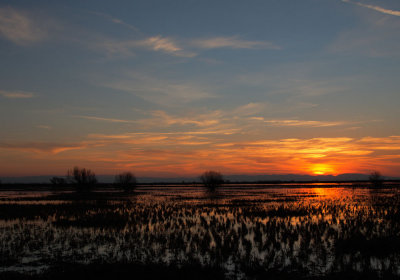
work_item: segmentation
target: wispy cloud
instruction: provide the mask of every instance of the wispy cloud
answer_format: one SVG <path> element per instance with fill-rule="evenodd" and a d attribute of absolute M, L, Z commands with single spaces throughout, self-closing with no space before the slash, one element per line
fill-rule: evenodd
<path fill-rule="evenodd" d="M 240 119 L 244 121 L 248 121 L 247 117 L 260 112 L 263 103 L 250 103 L 235 109 L 223 111 L 224 110 L 191 110 L 190 112 L 174 114 L 163 110 L 154 110 L 144 113 L 144 115 L 135 115 L 134 120 L 104 117 L 103 116 L 75 115 L 74 117 L 88 120 L 99 121 L 109 123 L 134 124 L 141 128 L 152 129 L 160 129 L 173 126 L 180 131 L 190 129 L 200 129 L 207 128 L 208 131 L 210 128 L 219 130 L 237 126 L 237 121 Z M 143 112 L 139 112 L 139 114 L 143 114 Z"/>
<path fill-rule="evenodd" d="M 218 37 L 198 39 L 176 39 L 160 35 L 156 35 L 136 40 L 122 40 L 107 38 L 102 38 L 91 45 L 95 48 L 104 50 L 110 54 L 117 55 L 131 56 L 135 54 L 135 50 L 142 49 L 156 52 L 160 52 L 179 57 L 188 57 L 188 58 L 197 56 L 200 50 L 216 49 L 220 48 L 241 49 L 262 49 L 279 50 L 280 47 L 270 42 L 244 40 L 237 37 Z"/>
<path fill-rule="evenodd" d="M 300 127 L 327 127 L 338 126 L 347 125 L 350 123 L 346 122 L 338 122 L 320 121 L 308 120 L 286 119 L 274 119 L 272 120 L 268 119 L 264 119 L 263 117 L 251 117 L 250 119 L 254 120 L 258 120 L 272 126 L 279 126 Z"/>
<path fill-rule="evenodd" d="M 393 10 L 389 9 L 381 8 L 383 7 L 373 5 L 365 4 L 364 3 L 347 0 L 342 0 L 342 2 L 350 3 L 363 7 L 377 11 L 382 13 L 385 14 L 396 16 L 400 16 L 400 11 Z"/>
<path fill-rule="evenodd" d="M 0 8 L 0 33 L 2 37 L 13 42 L 18 45 L 26 45 L 38 42 L 39 41 L 46 37 L 46 30 L 40 26 L 30 17 L 28 13 L 9 7 Z"/>
<path fill-rule="evenodd" d="M 153 36 L 155 37 L 150 37 L 146 39 L 137 42 L 137 45 L 149 48 L 155 51 L 162 51 L 170 53 L 177 53 L 183 50 L 182 49 L 182 48 L 178 46 L 176 42 L 170 38 L 159 36 Z"/>
<path fill-rule="evenodd" d="M 169 137 L 173 137 L 177 139 L 182 140 L 192 139 L 199 136 L 203 137 L 209 135 L 231 135 L 240 132 L 240 129 L 201 129 L 199 130 L 186 131 L 166 132 L 138 132 L 118 134 L 89 134 L 87 138 L 94 139 L 135 139 L 140 138 L 153 139 L 161 137 L 166 140 Z"/>
<path fill-rule="evenodd" d="M 93 116 L 81 116 L 77 115 L 79 116 L 74 116 L 76 117 L 84 119 L 99 121 L 109 122 L 114 123 L 136 123 L 136 121 L 130 120 L 117 119 L 113 118 L 108 118 Z"/>
<path fill-rule="evenodd" d="M 137 42 L 137 45 L 154 51 L 161 51 L 175 56 L 184 57 L 193 57 L 197 55 L 197 53 L 188 50 L 183 48 L 177 41 L 171 38 L 158 35 L 159 36 L 155 36 L 144 39 Z"/>
<path fill-rule="evenodd" d="M 93 48 L 98 49 L 105 51 L 110 54 L 115 55 L 131 56 L 135 54 L 135 50 L 142 49 L 157 52 L 162 52 L 171 55 L 181 57 L 193 57 L 197 55 L 196 53 L 185 50 L 174 39 L 158 35 L 149 37 L 139 40 L 121 40 L 106 38 L 102 38 L 91 44 Z"/>
<path fill-rule="evenodd" d="M 254 115 L 259 113 L 265 110 L 271 106 L 270 104 L 265 102 L 261 102 L 255 103 L 256 102 L 253 102 L 246 104 L 238 107 L 231 111 L 232 115 L 237 116 L 245 116 Z"/>
<path fill-rule="evenodd" d="M 95 116 L 82 116 L 78 115 L 74 117 L 83 119 L 113 123 L 131 124 L 135 124 L 144 125 L 148 127 L 157 127 L 164 126 L 181 125 L 179 126 L 192 125 L 202 127 L 211 126 L 219 123 L 219 119 L 212 119 L 211 116 L 207 115 L 198 116 L 194 118 L 186 117 L 179 117 L 173 116 L 161 110 L 151 112 L 152 117 L 143 119 L 133 120 L 128 120 L 112 118 L 108 118 Z"/>
<path fill-rule="evenodd" d="M 214 112 L 209 114 L 203 114 L 192 116 L 175 116 L 171 115 L 164 111 L 161 110 L 151 111 L 152 118 L 140 120 L 139 123 L 147 125 L 147 126 L 152 125 L 160 126 L 160 124 L 170 126 L 174 125 L 178 125 L 182 126 L 191 125 L 199 127 L 207 127 L 215 125 L 219 123 L 219 117 L 218 112 Z"/>
<path fill-rule="evenodd" d="M 71 144 L 61 143 L 39 142 L 35 142 L 13 143 L 8 143 L 0 142 L 0 149 L 13 150 L 25 152 L 44 153 L 58 154 L 59 153 L 71 150 L 83 149 L 87 147 L 87 144 Z"/>
<path fill-rule="evenodd" d="M 33 98 L 34 96 L 34 94 L 30 92 L 18 91 L 8 91 L 0 90 L 0 95 L 6 98 L 15 99 L 20 99 Z"/>
<path fill-rule="evenodd" d="M 270 42 L 259 41 L 255 41 L 243 40 L 236 36 L 231 37 L 218 37 L 199 39 L 192 40 L 190 43 L 195 47 L 205 49 L 225 48 L 240 49 L 273 49 L 277 50 L 281 48 L 280 47 Z"/>
<path fill-rule="evenodd" d="M 389 137 L 382 138 L 384 137 L 365 137 L 359 141 L 362 143 L 371 143 L 378 144 L 376 143 L 383 144 L 400 144 L 400 136 L 389 136 Z"/>

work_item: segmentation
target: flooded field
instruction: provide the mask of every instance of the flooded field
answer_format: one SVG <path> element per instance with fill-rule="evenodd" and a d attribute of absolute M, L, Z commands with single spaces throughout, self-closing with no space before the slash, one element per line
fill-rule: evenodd
<path fill-rule="evenodd" d="M 44 191 L 0 190 L 0 278 L 37 277 L 65 266 L 120 265 L 155 266 L 161 269 L 183 269 L 191 266 L 211 273 L 215 278 L 236 279 L 259 279 L 268 277 L 297 278 L 335 277 L 400 278 L 400 192 L 397 187 L 380 190 L 348 186 L 316 184 L 306 186 L 284 185 L 276 186 L 232 185 L 223 187 L 214 192 L 209 192 L 198 186 L 143 186 L 128 194 L 114 189 L 87 193 Z"/>

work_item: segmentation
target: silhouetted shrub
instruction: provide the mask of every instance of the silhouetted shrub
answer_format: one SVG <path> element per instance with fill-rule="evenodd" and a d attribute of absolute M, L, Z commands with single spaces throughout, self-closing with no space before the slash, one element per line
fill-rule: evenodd
<path fill-rule="evenodd" d="M 224 183 L 223 177 L 221 173 L 214 171 L 205 171 L 200 177 L 200 179 L 204 186 L 211 190 L 215 190 L 218 187 Z"/>
<path fill-rule="evenodd" d="M 384 178 L 380 172 L 379 171 L 375 171 L 370 174 L 369 179 L 373 187 L 381 187 L 383 184 Z"/>
<path fill-rule="evenodd" d="M 68 181 L 78 186 L 78 188 L 85 189 L 87 189 L 97 183 L 97 181 L 94 171 L 93 173 L 90 169 L 80 168 L 76 166 L 72 169 L 67 171 L 67 175 Z"/>
<path fill-rule="evenodd" d="M 59 177 L 52 177 L 50 180 L 51 184 L 55 186 L 62 186 L 67 184 L 67 182 L 65 178 Z"/>
<path fill-rule="evenodd" d="M 136 178 L 134 174 L 130 172 L 124 172 L 115 176 L 115 184 L 121 187 L 125 190 L 128 191 L 134 189 L 136 186 L 137 182 Z"/>

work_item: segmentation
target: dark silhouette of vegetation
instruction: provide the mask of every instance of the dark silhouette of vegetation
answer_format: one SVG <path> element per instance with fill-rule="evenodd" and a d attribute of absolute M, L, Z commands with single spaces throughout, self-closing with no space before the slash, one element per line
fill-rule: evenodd
<path fill-rule="evenodd" d="M 137 182 L 136 178 L 134 174 L 130 172 L 124 172 L 115 176 L 115 184 L 121 187 L 126 191 L 130 191 L 134 189 L 136 186 Z"/>
<path fill-rule="evenodd" d="M 212 171 L 205 171 L 200 177 L 200 179 L 204 186 L 208 188 L 210 190 L 214 190 L 218 187 L 222 185 L 224 182 L 222 174 L 220 172 Z"/>
<path fill-rule="evenodd" d="M 77 185 L 78 189 L 81 190 L 87 190 L 97 183 L 97 180 L 94 172 L 89 169 L 81 168 L 80 168 L 76 166 L 72 169 L 68 170 L 67 175 L 68 181 L 73 184 Z"/>
<path fill-rule="evenodd" d="M 378 171 L 374 171 L 370 174 L 369 179 L 369 180 L 373 186 L 374 187 L 382 187 L 384 179 L 384 178 L 380 172 Z"/>
<path fill-rule="evenodd" d="M 50 183 L 54 186 L 63 186 L 67 184 L 67 180 L 65 178 L 59 177 L 53 177 L 50 179 Z"/>

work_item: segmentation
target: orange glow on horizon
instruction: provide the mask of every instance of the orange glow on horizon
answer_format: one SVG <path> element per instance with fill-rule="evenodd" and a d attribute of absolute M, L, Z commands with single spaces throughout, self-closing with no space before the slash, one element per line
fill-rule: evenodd
<path fill-rule="evenodd" d="M 374 170 L 379 170 L 386 176 L 398 176 L 400 169 L 400 150 L 394 149 L 400 146 L 400 137 L 391 137 L 375 139 L 367 138 L 358 139 L 348 138 L 279 139 L 275 140 L 251 141 L 229 141 L 213 134 L 205 135 L 174 133 L 167 133 L 160 135 L 156 133 L 144 133 L 136 134 L 132 133 L 121 135 L 90 135 L 83 142 L 69 143 L 22 142 L 0 146 L 3 157 L 0 160 L 0 176 L 62 175 L 73 166 L 78 166 L 88 168 L 100 175 L 116 174 L 121 171 L 131 171 L 140 177 L 165 177 L 196 176 L 205 170 L 216 170 L 226 175 L 241 174 L 251 175 L 282 174 L 337 175 L 345 173 L 357 173 L 368 174 Z"/>
<path fill-rule="evenodd" d="M 334 167 L 328 164 L 324 164 L 320 163 L 322 164 L 315 164 L 311 165 L 310 170 L 313 175 L 333 175 L 337 174 L 337 173 L 334 168 Z"/>

